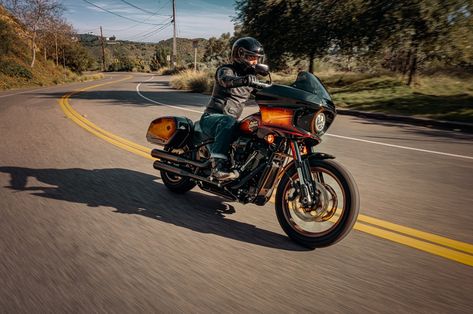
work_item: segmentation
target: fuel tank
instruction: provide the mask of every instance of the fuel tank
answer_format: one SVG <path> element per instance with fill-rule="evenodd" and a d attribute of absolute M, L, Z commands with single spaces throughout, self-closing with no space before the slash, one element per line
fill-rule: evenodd
<path fill-rule="evenodd" d="M 261 124 L 261 114 L 259 113 L 255 113 L 253 114 L 248 116 L 239 122 L 239 130 L 244 134 L 252 134 L 256 132 Z"/>

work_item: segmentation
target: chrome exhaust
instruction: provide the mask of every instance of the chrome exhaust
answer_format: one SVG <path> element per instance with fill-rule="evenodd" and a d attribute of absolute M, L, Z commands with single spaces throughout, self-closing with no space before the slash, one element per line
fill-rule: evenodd
<path fill-rule="evenodd" d="M 173 154 L 162 150 L 157 149 L 153 149 L 151 152 L 151 156 L 155 158 L 162 159 L 177 163 L 191 165 L 200 168 L 204 168 L 209 166 L 210 162 L 210 160 L 205 160 L 207 161 L 201 162 L 195 161 L 184 158 L 178 155 Z"/>
<path fill-rule="evenodd" d="M 221 184 L 219 182 L 213 181 L 205 177 L 200 176 L 179 168 L 169 165 L 157 160 L 152 164 L 155 169 L 164 171 L 178 175 L 182 177 L 188 177 L 194 179 L 211 184 L 216 186 L 221 187 Z"/>

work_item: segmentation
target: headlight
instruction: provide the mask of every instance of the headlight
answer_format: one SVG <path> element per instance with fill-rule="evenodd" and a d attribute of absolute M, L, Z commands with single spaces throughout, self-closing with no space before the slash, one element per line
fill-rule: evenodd
<path fill-rule="evenodd" d="M 324 129 L 326 122 L 326 117 L 324 113 L 322 112 L 321 112 L 317 114 L 314 120 L 314 130 L 318 133 L 322 132 Z"/>

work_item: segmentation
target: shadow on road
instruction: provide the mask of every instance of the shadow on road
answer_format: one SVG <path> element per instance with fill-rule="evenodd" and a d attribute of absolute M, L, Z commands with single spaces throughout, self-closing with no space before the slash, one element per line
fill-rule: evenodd
<path fill-rule="evenodd" d="M 400 131 L 398 137 L 368 136 L 367 137 L 382 139 L 398 139 L 404 141 L 432 142 L 447 143 L 464 144 L 463 140 L 471 141 L 473 137 L 472 134 L 464 132 L 459 132 L 448 129 L 447 127 L 443 128 L 432 126 L 410 124 L 402 121 L 389 120 L 375 119 L 361 116 L 359 117 L 353 117 L 353 121 L 358 124 L 370 126 L 380 126 L 396 128 Z M 416 139 L 408 139 L 409 135 L 420 135 L 430 137 L 431 139 L 422 138 Z M 457 141 L 451 141 L 453 140 L 459 140 Z"/>
<path fill-rule="evenodd" d="M 74 104 L 74 100 L 78 99 L 83 100 L 91 100 L 94 105 L 105 101 L 107 105 L 133 106 L 144 107 L 158 107 L 163 105 L 151 102 L 143 98 L 133 90 L 95 90 L 74 94 L 71 98 L 73 106 Z M 140 92 L 146 97 L 159 102 L 172 105 L 195 107 L 197 110 L 207 104 L 208 98 L 199 94 L 194 94 L 183 92 L 168 91 L 164 92 Z M 42 92 L 40 97 L 46 98 L 59 99 L 66 93 L 62 92 Z"/>
<path fill-rule="evenodd" d="M 96 207 L 103 206 L 115 208 L 116 212 L 124 214 L 136 214 L 166 222 L 202 233 L 210 233 L 240 241 L 268 247 L 293 251 L 305 251 L 307 250 L 293 243 L 286 237 L 273 232 L 261 229 L 253 225 L 229 219 L 225 216 L 235 213 L 234 207 L 224 202 L 221 198 L 191 191 L 183 195 L 177 195 L 169 192 L 165 186 L 155 181 L 157 177 L 132 170 L 116 168 L 110 169 L 97 169 L 89 170 L 77 168 L 65 169 L 37 169 L 17 167 L 0 167 L 0 172 L 10 174 L 10 184 L 7 188 L 20 191 L 31 191 L 32 195 L 71 202 L 85 204 L 90 207 Z M 48 186 L 35 186 L 28 183 L 33 178 Z"/>
<path fill-rule="evenodd" d="M 169 86 L 168 82 L 156 81 L 151 81 L 147 82 L 141 82 L 142 86 L 147 86 L 148 91 L 139 91 L 142 95 L 152 100 L 173 106 L 177 106 L 188 107 L 198 111 L 204 111 L 205 107 L 209 101 L 211 95 L 206 95 L 199 93 L 194 93 L 186 91 L 179 91 Z M 74 104 L 74 99 L 87 100 L 92 100 L 94 104 L 101 101 L 108 103 L 106 104 L 126 106 L 151 107 L 158 107 L 163 105 L 154 103 L 142 97 L 134 90 L 125 90 L 95 89 L 88 91 L 81 92 L 71 96 L 71 103 Z M 41 97 L 48 98 L 59 99 L 66 93 L 62 92 L 41 92 Z M 256 106 L 253 102 L 250 106 Z"/>

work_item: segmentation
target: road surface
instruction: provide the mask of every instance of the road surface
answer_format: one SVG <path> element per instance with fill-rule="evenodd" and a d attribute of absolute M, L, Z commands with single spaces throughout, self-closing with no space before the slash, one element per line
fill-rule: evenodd
<path fill-rule="evenodd" d="M 473 205 L 473 135 L 339 115 L 320 147 L 321 151 L 332 154 L 352 173 L 359 186 L 361 198 L 361 214 L 353 232 L 336 246 L 309 251 L 291 242 L 278 225 L 272 202 L 262 207 L 229 202 L 195 188 L 183 196 L 176 196 L 166 190 L 146 153 L 153 146 L 145 140 L 146 129 L 153 118 L 165 115 L 185 115 L 194 120 L 199 118 L 209 96 L 175 91 L 168 86 L 169 77 L 140 74 L 113 73 L 98 81 L 35 89 L 0 92 L 0 312 L 172 312 L 359 313 L 473 313 Z M 255 111 L 258 107 L 248 107 L 246 113 Z"/>

